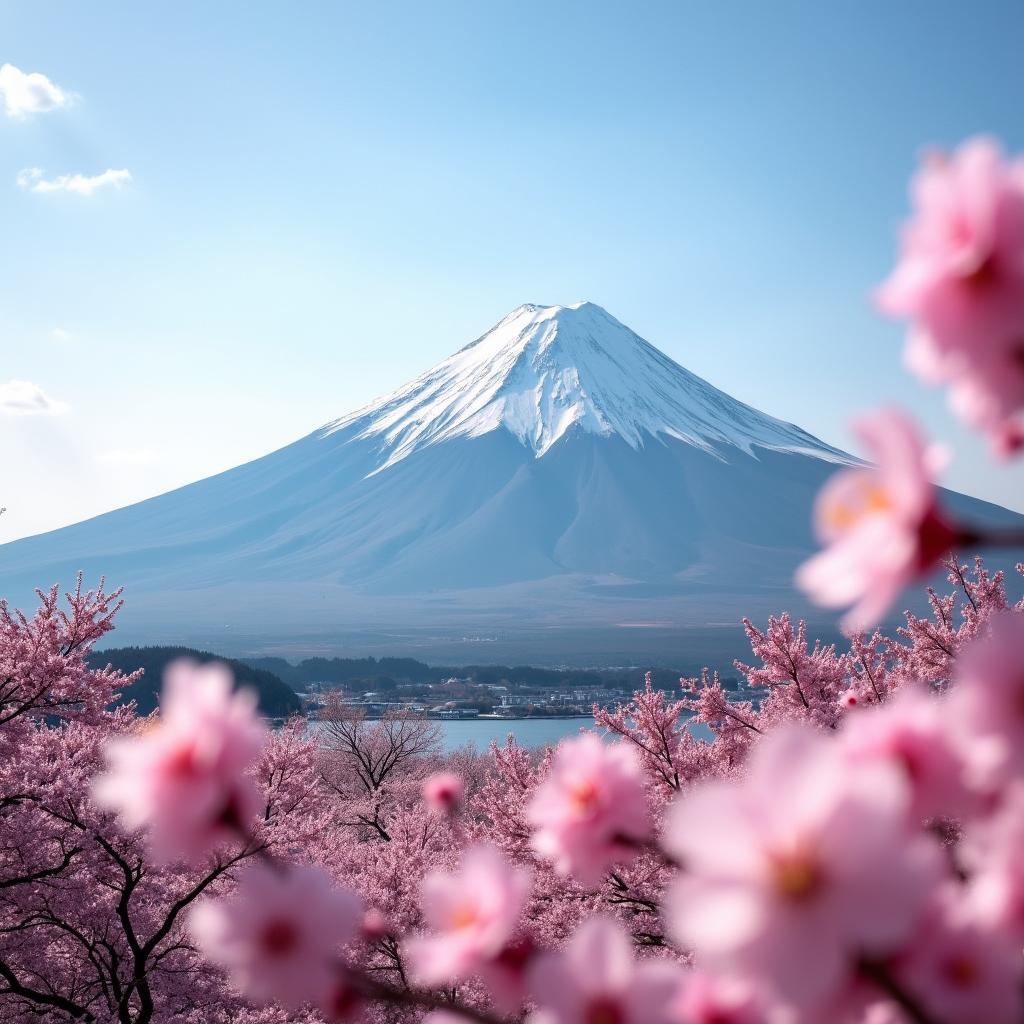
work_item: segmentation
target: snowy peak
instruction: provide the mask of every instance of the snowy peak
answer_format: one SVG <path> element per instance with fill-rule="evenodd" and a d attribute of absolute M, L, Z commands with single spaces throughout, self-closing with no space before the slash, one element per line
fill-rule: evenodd
<path fill-rule="evenodd" d="M 649 440 L 670 437 L 716 453 L 725 444 L 753 454 L 754 447 L 810 454 L 830 461 L 843 460 L 845 456 L 798 428 L 736 401 L 668 358 L 594 303 L 582 302 L 567 306 L 521 305 L 485 334 L 397 391 L 323 428 L 324 435 L 351 428 L 357 438 L 382 440 L 382 469 L 404 459 L 417 450 L 456 437 L 475 437 L 505 428 L 540 458 L 572 428 L 603 436 L 618 435 L 636 450 Z"/>

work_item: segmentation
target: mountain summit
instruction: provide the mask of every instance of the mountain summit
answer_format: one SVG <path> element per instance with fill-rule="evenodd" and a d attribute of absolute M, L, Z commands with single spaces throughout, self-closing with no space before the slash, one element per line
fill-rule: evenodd
<path fill-rule="evenodd" d="M 399 390 L 327 426 L 326 433 L 357 426 L 359 439 L 382 438 L 387 452 L 382 469 L 425 447 L 457 437 L 476 437 L 504 427 L 540 458 L 572 428 L 601 436 L 618 435 L 635 449 L 662 435 L 709 451 L 721 443 L 750 452 L 755 445 L 772 450 L 809 453 L 825 458 L 842 458 L 841 454 L 797 427 L 775 419 L 733 399 L 671 360 L 596 304 L 581 302 L 568 306 L 521 305 L 476 340 Z"/>
<path fill-rule="evenodd" d="M 72 582 L 77 570 L 127 587 L 118 641 L 183 644 L 237 653 L 255 650 L 412 653 L 456 663 L 499 657 L 521 662 L 653 657 L 652 623 L 663 626 L 661 651 L 678 652 L 682 636 L 780 609 L 807 612 L 791 585 L 794 567 L 816 547 L 809 528 L 814 495 L 830 473 L 849 457 L 801 430 L 735 400 L 672 361 L 595 304 L 519 307 L 482 336 L 401 389 L 263 458 L 166 494 L 61 530 L 0 546 L 0 587 L 9 598 L 28 605 L 34 586 Z M 1007 525 L 1022 517 L 952 493 L 946 499 L 965 517 Z M 505 646 L 470 647 L 480 638 L 506 637 Z"/>

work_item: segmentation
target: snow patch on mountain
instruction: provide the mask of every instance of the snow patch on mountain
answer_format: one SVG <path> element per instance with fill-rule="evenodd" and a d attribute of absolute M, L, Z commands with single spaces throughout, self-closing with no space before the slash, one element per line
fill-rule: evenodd
<path fill-rule="evenodd" d="M 650 440 L 671 437 L 720 457 L 723 444 L 756 456 L 756 448 L 807 455 L 833 462 L 849 462 L 849 457 L 795 426 L 767 415 L 734 399 L 677 364 L 594 303 L 582 302 L 567 306 L 523 305 L 514 310 L 484 335 L 400 389 L 322 428 L 323 437 L 348 429 L 359 439 L 380 439 L 382 460 L 376 472 L 398 463 L 420 449 L 457 437 L 476 437 L 504 428 L 539 458 L 573 428 L 601 436 L 618 435 L 636 450 Z"/>

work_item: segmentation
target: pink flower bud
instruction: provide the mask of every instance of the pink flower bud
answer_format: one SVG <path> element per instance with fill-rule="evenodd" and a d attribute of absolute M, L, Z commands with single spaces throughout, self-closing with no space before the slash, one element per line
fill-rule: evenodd
<path fill-rule="evenodd" d="M 362 937 L 367 941 L 376 941 L 392 933 L 392 928 L 388 920 L 382 912 L 376 908 L 371 907 L 364 913 L 361 928 Z"/>
<path fill-rule="evenodd" d="M 458 775 L 451 772 L 439 772 L 428 777 L 423 784 L 422 795 L 427 804 L 433 809 L 445 814 L 454 814 L 462 804 L 465 796 L 465 781 Z"/>

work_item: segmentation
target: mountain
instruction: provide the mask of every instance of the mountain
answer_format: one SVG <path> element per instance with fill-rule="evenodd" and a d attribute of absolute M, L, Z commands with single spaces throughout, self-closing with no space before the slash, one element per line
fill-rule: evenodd
<path fill-rule="evenodd" d="M 791 587 L 793 569 L 814 547 L 809 524 L 812 498 L 827 475 L 853 459 L 802 430 L 737 401 L 675 363 L 595 304 L 521 306 L 479 338 L 404 387 L 261 459 L 157 497 L 70 527 L 0 547 L 0 589 L 18 599 L 39 583 L 70 580 L 76 569 L 125 585 L 127 602 L 120 630 L 138 641 L 204 645 L 235 652 L 409 654 L 455 663 L 512 657 L 518 660 L 602 660 L 651 650 L 654 642 L 699 649 L 708 630 L 734 626 L 741 614 L 805 608 Z M 951 493 L 946 497 L 960 513 L 984 522 L 1020 525 L 1022 516 Z"/>

